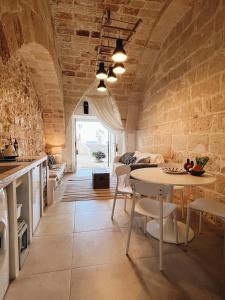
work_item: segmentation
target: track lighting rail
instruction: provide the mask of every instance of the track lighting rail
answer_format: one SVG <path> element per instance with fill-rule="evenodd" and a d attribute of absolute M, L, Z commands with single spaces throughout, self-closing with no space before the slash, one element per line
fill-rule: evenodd
<path fill-rule="evenodd" d="M 120 27 L 109 25 L 103 25 L 103 28 L 107 28 L 114 29 L 119 31 L 123 31 L 128 32 L 126 31 L 131 32 L 135 32 L 135 30 L 133 28 L 131 29 Z"/>
<path fill-rule="evenodd" d="M 133 23 L 115 19 L 111 19 L 111 13 L 110 9 L 106 9 L 103 14 L 101 24 L 99 44 L 96 48 L 97 52 L 96 60 L 96 76 L 100 81 L 98 88 L 99 91 L 102 91 L 106 89 L 104 82 L 106 80 L 112 83 L 117 81 L 117 75 L 122 74 L 127 70 L 123 63 L 127 60 L 127 56 L 126 51 L 124 47 L 129 41 L 133 35 L 137 30 L 138 26 L 142 23 L 142 19 L 137 19 L 137 21 Z M 117 24 L 120 22 L 121 26 Z"/>

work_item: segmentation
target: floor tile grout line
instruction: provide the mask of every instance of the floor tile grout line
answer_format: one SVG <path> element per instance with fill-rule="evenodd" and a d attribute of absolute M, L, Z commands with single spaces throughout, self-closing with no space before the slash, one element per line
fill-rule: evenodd
<path fill-rule="evenodd" d="M 52 215 L 43 215 L 40 221 L 44 219 L 44 218 L 55 217 L 56 216 L 69 215 L 70 214 L 71 215 L 75 214 L 73 213 L 75 212 L 65 213 L 66 212 Z"/>
<path fill-rule="evenodd" d="M 72 284 L 72 267 L 70 270 L 70 277 L 69 290 L 69 296 L 68 300 L 72 299 L 71 298 Z"/>
<path fill-rule="evenodd" d="M 127 261 L 121 262 L 113 262 L 115 261 L 109 262 L 100 263 L 93 265 L 81 266 L 75 267 L 77 266 L 72 266 L 71 270 L 88 269 L 100 266 L 115 265 L 124 264 L 128 262 L 130 262 L 130 260 L 134 262 L 134 261 L 147 260 L 155 259 L 158 260 L 159 256 L 160 255 L 149 256 L 147 257 L 135 258 L 130 255 L 127 256 L 124 250 L 124 258 L 127 258 Z M 175 253 L 164 253 L 165 256 L 177 254 Z M 182 254 L 183 253 L 178 253 L 178 254 Z"/>
<path fill-rule="evenodd" d="M 74 254 L 75 250 L 74 252 L 75 246 L 75 237 L 73 233 L 73 239 L 72 250 L 72 254 L 71 267 L 72 269 L 74 255 L 76 254 Z"/>
<path fill-rule="evenodd" d="M 68 237 L 72 236 L 71 237 L 73 236 L 73 232 L 69 233 L 59 233 L 58 235 L 58 233 L 47 235 L 37 236 L 33 236 L 33 241 L 34 239 L 47 239 L 53 237 Z M 32 240 L 32 243 L 28 246 L 32 247 L 33 243 L 33 242 Z"/>
<path fill-rule="evenodd" d="M 21 280 L 25 279 L 39 275 L 53 273 L 65 271 L 70 270 L 70 271 L 74 270 L 83 269 L 88 269 L 100 266 L 109 265 L 115 265 L 120 264 L 117 262 L 109 262 L 107 263 L 101 263 L 93 265 L 83 266 L 76 267 L 71 264 L 71 266 L 70 267 L 54 270 L 42 272 L 35 273 L 33 274 L 29 274 L 25 275 L 21 274 L 17 279 Z M 155 256 L 143 257 L 141 257 L 137 258 L 129 256 L 132 261 L 138 261 L 150 259 L 156 259 L 160 256 L 156 255 L 153 255 Z M 169 253 L 164 253 L 165 256 L 173 255 L 178 254 L 178 255 L 184 253 L 182 252 L 178 253 L 176 252 L 173 252 Z M 124 257 L 127 257 L 125 253 L 124 252 Z M 129 258 L 127 258 L 127 259 L 129 263 Z M 123 264 L 126 262 L 122 262 Z M 73 251 L 72 254 L 73 256 Z M 121 262 L 119 263 L 121 264 Z"/>
<path fill-rule="evenodd" d="M 52 270 L 41 272 L 37 272 L 37 273 L 22 275 L 24 274 L 19 274 L 19 276 L 15 279 L 18 280 L 22 280 L 27 279 L 31 277 L 33 277 L 44 274 L 49 274 L 59 272 L 68 271 L 72 269 L 71 266 L 70 267 L 62 268 L 56 270 Z"/>

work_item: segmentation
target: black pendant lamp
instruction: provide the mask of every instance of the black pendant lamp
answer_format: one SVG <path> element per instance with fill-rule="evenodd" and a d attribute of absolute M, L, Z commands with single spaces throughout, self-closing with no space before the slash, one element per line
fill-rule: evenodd
<path fill-rule="evenodd" d="M 105 80 L 100 80 L 99 84 L 97 88 L 98 91 L 102 92 L 106 91 L 106 87 L 104 81 Z"/>
<path fill-rule="evenodd" d="M 127 55 L 125 51 L 123 46 L 123 42 L 122 39 L 118 38 L 116 41 L 116 47 L 113 53 L 112 58 L 114 62 L 122 62 L 126 61 L 127 57 Z"/>
<path fill-rule="evenodd" d="M 113 72 L 116 74 L 123 74 L 126 70 L 123 64 L 124 63 L 115 63 L 114 67 L 113 68 Z"/>
<path fill-rule="evenodd" d="M 101 80 L 103 80 L 107 78 L 107 73 L 105 69 L 104 62 L 100 62 L 99 64 L 99 68 L 96 74 L 96 77 Z"/>
<path fill-rule="evenodd" d="M 109 68 L 107 80 L 108 82 L 113 83 L 117 81 L 117 79 L 116 75 L 113 70 L 113 67 L 111 66 L 109 66 Z"/>

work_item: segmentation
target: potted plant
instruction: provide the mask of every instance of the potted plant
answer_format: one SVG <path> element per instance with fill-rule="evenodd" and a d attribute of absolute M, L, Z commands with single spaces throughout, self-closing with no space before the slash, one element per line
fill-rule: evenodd
<path fill-rule="evenodd" d="M 106 156 L 105 153 L 104 153 L 101 151 L 96 151 L 98 152 L 93 152 L 92 154 L 95 158 L 97 162 L 101 162 Z"/>
<path fill-rule="evenodd" d="M 202 157 L 196 157 L 196 164 L 193 166 L 194 167 L 189 169 L 190 174 L 196 176 L 200 176 L 204 174 L 205 172 L 204 168 L 208 161 L 209 161 L 209 157 L 205 156 Z"/>

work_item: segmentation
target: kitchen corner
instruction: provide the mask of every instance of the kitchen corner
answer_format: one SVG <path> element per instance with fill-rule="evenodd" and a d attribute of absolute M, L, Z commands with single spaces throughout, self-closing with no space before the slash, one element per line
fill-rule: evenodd
<path fill-rule="evenodd" d="M 8 228 L 9 250 L 9 258 L 10 264 L 9 269 L 10 279 L 13 279 L 17 277 L 21 268 L 26 255 L 28 251 L 28 246 L 32 241 L 32 237 L 35 230 L 43 213 L 44 208 L 47 202 L 47 158 L 46 154 L 41 156 L 29 157 L 20 157 L 17 161 L 5 162 L 0 162 L 0 189 L 7 198 L 8 210 Z M 19 233 L 22 232 L 23 236 Z"/>

